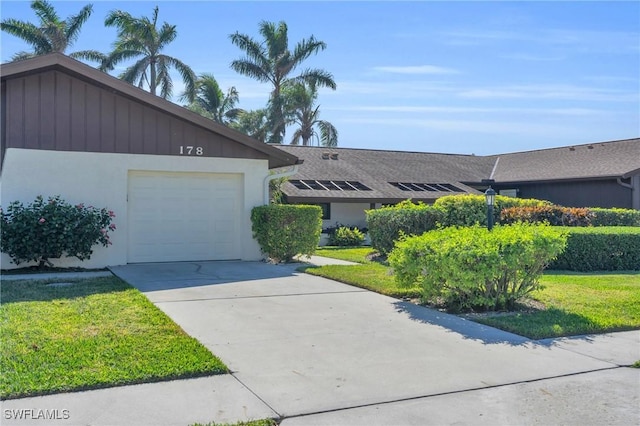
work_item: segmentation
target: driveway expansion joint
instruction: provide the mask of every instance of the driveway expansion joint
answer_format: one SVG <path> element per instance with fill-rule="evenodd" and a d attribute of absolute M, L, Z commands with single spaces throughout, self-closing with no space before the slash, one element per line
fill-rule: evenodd
<path fill-rule="evenodd" d="M 260 401 L 267 406 L 270 410 L 276 414 L 279 420 L 285 419 L 284 418 L 284 416 L 280 413 L 270 404 L 266 401 L 264 399 L 237 377 L 234 371 L 230 371 L 230 375 L 248 391 L 252 394 Z"/>
<path fill-rule="evenodd" d="M 364 293 L 368 291 L 363 289 L 364 290 L 355 290 L 341 291 L 327 292 L 305 293 L 276 294 L 272 295 L 241 296 L 218 297 L 206 298 L 180 299 L 163 301 L 153 302 L 158 304 L 186 302 L 211 301 L 218 300 L 222 301 L 227 300 L 250 299 L 272 298 L 285 297 L 308 296 L 355 293 Z"/>
<path fill-rule="evenodd" d="M 337 412 L 349 410 L 376 406 L 381 405 L 386 405 L 404 402 L 413 401 L 448 395 L 454 395 L 518 385 L 523 384 L 534 383 L 543 381 L 575 376 L 604 371 L 620 369 L 625 367 L 615 365 L 611 367 L 590 370 L 547 377 L 519 381 L 494 385 L 457 390 L 452 391 L 435 393 L 382 401 L 335 408 L 303 413 L 281 416 L 279 420 L 290 419 Z M 263 400 L 260 396 L 254 393 L 255 395 L 275 412 L 278 412 Z"/>

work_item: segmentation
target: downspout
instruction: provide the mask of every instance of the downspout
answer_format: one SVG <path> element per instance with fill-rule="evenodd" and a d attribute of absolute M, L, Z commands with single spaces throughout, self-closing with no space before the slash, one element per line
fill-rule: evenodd
<path fill-rule="evenodd" d="M 298 172 L 298 163 L 290 168 L 284 171 L 277 173 L 270 174 L 265 177 L 263 185 L 264 203 L 265 205 L 269 204 L 269 185 L 270 181 L 281 178 L 292 176 Z"/>
<path fill-rule="evenodd" d="M 623 187 L 631 189 L 632 193 L 632 208 L 640 211 L 640 173 L 639 175 L 631 176 L 629 178 L 631 183 L 622 182 L 622 178 L 620 177 L 617 178 L 617 183 Z"/>

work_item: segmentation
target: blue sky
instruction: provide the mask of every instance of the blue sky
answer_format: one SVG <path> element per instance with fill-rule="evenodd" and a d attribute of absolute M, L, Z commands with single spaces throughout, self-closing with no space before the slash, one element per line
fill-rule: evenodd
<path fill-rule="evenodd" d="M 196 73 L 213 72 L 223 89 L 234 85 L 240 93 L 241 107 L 247 109 L 261 108 L 266 102 L 270 88 L 230 70 L 230 62 L 241 57 L 241 51 L 229 41 L 228 35 L 236 31 L 258 38 L 258 23 L 262 20 L 287 22 L 291 45 L 311 35 L 327 43 L 327 48 L 304 65 L 323 68 L 334 74 L 338 90 L 321 90 L 319 100 L 322 118 L 333 123 L 339 131 L 339 147 L 475 154 L 480 155 L 637 137 L 640 133 L 640 2 L 477 2 L 305 2 L 260 2 L 94 1 L 94 12 L 71 51 L 90 48 L 107 52 L 115 38 L 115 29 L 102 26 L 109 10 L 122 9 L 136 16 L 149 15 L 156 4 L 160 7 L 159 20 L 177 25 L 178 39 L 165 51 L 189 64 Z M 2 1 L 0 16 L 37 22 L 27 1 Z M 1 33 L 1 59 L 5 63 L 16 51 L 28 49 L 18 38 Z M 89 1 L 53 2 L 62 18 L 75 13 Z M 177 92 L 180 86 L 178 77 L 174 78 Z"/>

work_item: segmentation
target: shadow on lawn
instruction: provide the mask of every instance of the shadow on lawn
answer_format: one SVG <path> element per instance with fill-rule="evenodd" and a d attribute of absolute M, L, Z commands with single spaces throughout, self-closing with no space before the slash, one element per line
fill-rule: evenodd
<path fill-rule="evenodd" d="M 521 336 L 478 323 L 450 314 L 433 309 L 413 304 L 409 302 L 398 301 L 393 304 L 397 311 L 408 315 L 412 320 L 440 327 L 446 329 L 451 332 L 459 334 L 465 339 L 475 340 L 480 341 L 484 344 L 505 344 L 513 346 L 521 346 L 532 341 L 528 338 Z"/>
<path fill-rule="evenodd" d="M 22 302 L 34 302 L 38 301 L 45 302 L 56 300 L 80 298 L 96 294 L 112 293 L 125 291 L 133 288 L 123 281 L 114 276 L 112 277 L 78 278 L 68 279 L 62 279 L 58 278 L 25 280 L 13 280 L 3 277 L 0 293 L 0 303 L 3 304 Z"/>

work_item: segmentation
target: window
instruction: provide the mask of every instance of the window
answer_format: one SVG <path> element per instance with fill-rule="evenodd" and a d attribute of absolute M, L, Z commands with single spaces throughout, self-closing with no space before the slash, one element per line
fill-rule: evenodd
<path fill-rule="evenodd" d="M 321 207 L 322 211 L 322 219 L 325 220 L 329 220 L 331 217 L 331 212 L 330 203 L 320 203 L 316 204 L 311 204 Z"/>

